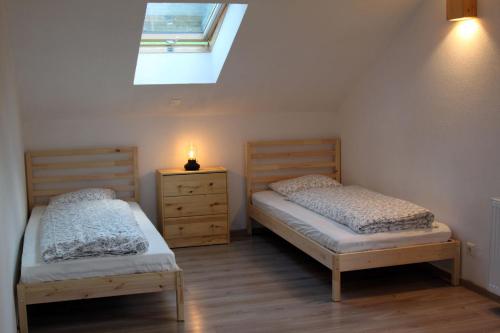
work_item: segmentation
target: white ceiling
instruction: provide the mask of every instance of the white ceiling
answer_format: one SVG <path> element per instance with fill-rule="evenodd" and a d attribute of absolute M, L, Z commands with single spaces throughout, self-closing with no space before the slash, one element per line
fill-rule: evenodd
<path fill-rule="evenodd" d="M 22 1 L 10 0 L 9 11 L 21 106 L 25 117 L 70 116 L 76 114 L 112 112 L 118 113 L 213 112 L 301 111 L 306 110 L 332 111 L 336 109 L 344 96 L 394 37 L 400 26 L 422 0 L 250 0 L 248 11 L 219 80 L 216 85 L 164 86 L 136 86 L 132 85 L 145 5 L 144 0 L 26 0 Z M 182 99 L 181 106 L 171 105 L 171 99 Z"/>

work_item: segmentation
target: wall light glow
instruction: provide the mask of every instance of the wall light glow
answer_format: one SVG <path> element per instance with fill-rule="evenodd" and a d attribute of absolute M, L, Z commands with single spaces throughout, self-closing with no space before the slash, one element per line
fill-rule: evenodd
<path fill-rule="evenodd" d="M 457 30 L 460 37 L 464 39 L 471 39 L 478 31 L 480 26 L 477 20 L 473 19 L 469 19 L 469 20 L 460 21 L 458 24 Z"/>

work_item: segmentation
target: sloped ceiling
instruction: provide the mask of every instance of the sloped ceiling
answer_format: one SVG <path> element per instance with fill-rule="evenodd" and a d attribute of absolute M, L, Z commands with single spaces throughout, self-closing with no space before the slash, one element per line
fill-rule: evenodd
<path fill-rule="evenodd" d="M 405 18 L 415 9 L 420 0 L 248 0 L 250 6 L 218 83 L 213 85 L 165 86 L 132 86 L 145 6 L 144 0 L 26 0 L 22 1 L 10 0 L 9 12 L 21 105 L 24 117 L 64 117 L 79 114 L 123 113 L 208 112 L 278 112 L 311 110 L 334 111 L 352 86 L 392 39 Z M 171 99 L 182 99 L 181 105 L 174 105 Z"/>

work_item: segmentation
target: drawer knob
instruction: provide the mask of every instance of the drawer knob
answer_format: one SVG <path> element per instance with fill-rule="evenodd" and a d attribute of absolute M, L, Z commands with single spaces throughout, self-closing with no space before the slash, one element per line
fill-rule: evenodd
<path fill-rule="evenodd" d="M 178 209 L 179 211 L 183 209 L 183 208 L 184 207 L 181 206 L 177 207 L 177 211 Z"/>
<path fill-rule="evenodd" d="M 215 183 L 211 182 L 210 181 L 209 186 L 213 186 L 214 184 Z"/>
<path fill-rule="evenodd" d="M 185 227 L 179 227 L 179 229 L 181 232 L 184 228 Z"/>

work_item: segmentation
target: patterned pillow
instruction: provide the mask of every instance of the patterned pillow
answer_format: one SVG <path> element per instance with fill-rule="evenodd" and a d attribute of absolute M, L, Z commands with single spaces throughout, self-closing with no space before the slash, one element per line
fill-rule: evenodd
<path fill-rule="evenodd" d="M 269 187 L 274 191 L 286 196 L 296 192 L 314 188 L 324 188 L 329 187 L 342 186 L 339 182 L 327 176 L 321 175 L 307 175 L 296 178 L 280 181 L 273 183 L 269 184 Z"/>
<path fill-rule="evenodd" d="M 109 199 L 116 199 L 116 191 L 109 189 L 93 188 L 90 188 L 66 193 L 50 198 L 50 205 L 60 204 L 64 204 L 75 203 L 83 201 L 89 201 Z"/>

